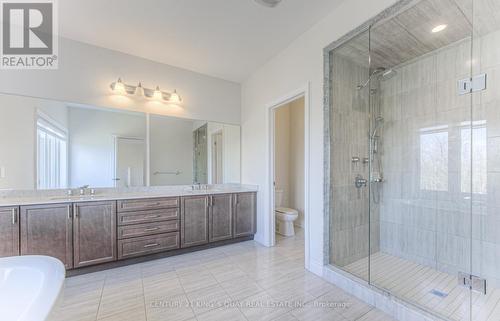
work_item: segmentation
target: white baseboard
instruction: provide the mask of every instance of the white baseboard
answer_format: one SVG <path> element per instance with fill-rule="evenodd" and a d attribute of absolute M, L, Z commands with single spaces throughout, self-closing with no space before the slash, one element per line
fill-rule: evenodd
<path fill-rule="evenodd" d="M 262 234 L 258 234 L 258 233 L 254 235 L 254 241 L 264 246 L 269 247 L 271 246 L 271 244 L 265 240 Z"/>
<path fill-rule="evenodd" d="M 321 277 L 323 277 L 324 269 L 324 265 L 320 262 L 312 260 L 309 261 L 309 266 L 308 270 L 313 273 Z"/>

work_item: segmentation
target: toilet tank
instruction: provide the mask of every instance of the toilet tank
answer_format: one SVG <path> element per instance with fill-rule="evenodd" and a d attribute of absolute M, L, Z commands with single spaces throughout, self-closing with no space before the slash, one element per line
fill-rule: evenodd
<path fill-rule="evenodd" d="M 283 206 L 283 199 L 284 191 L 279 189 L 276 189 L 275 192 L 275 208 Z"/>

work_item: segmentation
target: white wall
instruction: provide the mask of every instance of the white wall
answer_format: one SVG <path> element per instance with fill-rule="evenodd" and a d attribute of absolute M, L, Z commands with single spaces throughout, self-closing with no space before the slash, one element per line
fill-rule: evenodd
<path fill-rule="evenodd" d="M 69 185 L 72 187 L 87 185 L 94 187 L 112 187 L 114 183 L 113 179 L 115 175 L 114 170 L 114 135 L 128 137 L 146 138 L 146 124 L 145 115 L 75 107 L 68 107 L 69 131 L 69 167 L 70 171 L 69 180 Z"/>
<path fill-rule="evenodd" d="M 311 269 L 318 273 L 323 263 L 323 100 L 323 48 L 395 2 L 394 0 L 375 0 L 371 1 L 351 0 L 343 3 L 328 16 L 298 38 L 287 48 L 253 73 L 242 85 L 242 144 L 243 148 L 242 159 L 242 179 L 244 183 L 259 185 L 257 234 L 256 240 L 266 245 L 270 244 L 271 233 L 269 223 L 269 188 L 270 184 L 269 153 L 269 114 L 266 106 L 291 92 L 310 84 L 310 160 L 309 168 L 310 209 L 310 251 Z"/>
<path fill-rule="evenodd" d="M 150 164 L 151 172 L 150 181 L 152 186 L 188 184 L 192 184 L 193 180 L 193 121 L 179 119 L 168 117 L 157 116 L 151 115 L 150 122 Z M 168 171 L 178 171 L 182 173 L 179 175 L 153 175 L 157 171 L 163 172 Z"/>
<path fill-rule="evenodd" d="M 59 100 L 97 106 L 122 108 L 180 117 L 225 122 L 238 124 L 240 122 L 241 88 L 239 84 L 234 83 L 118 52 L 62 38 L 59 42 L 59 70 L 1 70 L 0 75 L 0 93 L 8 93 Z M 145 87 L 153 88 L 158 84 L 164 91 L 172 91 L 175 87 L 183 99 L 182 107 L 172 106 L 149 100 L 138 100 L 127 97 L 112 95 L 109 85 L 120 76 L 126 83 L 137 84 L 140 80 Z"/>

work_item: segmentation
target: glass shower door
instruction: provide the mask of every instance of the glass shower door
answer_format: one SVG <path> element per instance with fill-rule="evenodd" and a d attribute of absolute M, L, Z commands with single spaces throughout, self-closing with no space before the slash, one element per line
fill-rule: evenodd
<path fill-rule="evenodd" d="M 472 97 L 474 126 L 472 141 L 473 150 L 472 167 L 472 263 L 473 284 L 472 299 L 472 319 L 480 321 L 491 321 L 500 320 L 500 169 L 500 90 L 500 17 L 500 1 L 474 0 L 472 4 L 464 8 L 474 22 L 473 57 L 471 61 L 472 73 L 475 79 L 481 80 L 485 74 L 486 88 L 478 87 Z"/>
<path fill-rule="evenodd" d="M 472 119 L 472 94 L 460 91 L 459 80 L 471 78 L 472 44 L 472 23 L 455 0 L 422 0 L 390 19 L 384 20 L 372 26 L 370 37 L 371 70 L 380 70 L 378 76 L 372 78 L 370 150 L 370 216 L 373 220 L 370 238 L 379 244 L 372 247 L 370 258 L 370 283 L 426 311 L 448 320 L 471 320 L 471 292 L 466 284 L 460 284 L 458 275 L 471 276 L 473 240 L 472 227 L 472 207 L 476 183 L 472 168 L 476 166 L 479 136 L 484 135 L 483 124 Z M 469 0 L 461 0 L 462 5 Z"/>
<path fill-rule="evenodd" d="M 331 264 L 350 273 L 368 282 L 369 274 L 370 221 L 369 200 L 369 168 L 368 143 L 370 92 L 369 30 L 366 30 L 346 43 L 337 48 L 330 53 L 331 104 L 330 108 L 330 156 L 330 178 L 331 184 L 329 230 L 330 228 L 329 260 Z"/>

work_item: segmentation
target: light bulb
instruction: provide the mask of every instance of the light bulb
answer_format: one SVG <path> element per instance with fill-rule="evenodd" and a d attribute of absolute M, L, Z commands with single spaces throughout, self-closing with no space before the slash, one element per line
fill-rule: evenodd
<path fill-rule="evenodd" d="M 139 83 L 136 88 L 134 94 L 137 96 L 143 97 L 145 95 L 144 90 L 141 83 L 139 81 Z"/>
<path fill-rule="evenodd" d="M 121 94 L 122 95 L 126 94 L 126 89 L 124 84 L 121 79 L 120 77 L 117 82 L 114 85 L 113 91 L 117 94 Z"/>
<path fill-rule="evenodd" d="M 163 95 L 161 91 L 160 90 L 160 89 L 158 85 L 153 93 L 153 98 L 159 100 L 161 100 L 163 97 Z"/>
<path fill-rule="evenodd" d="M 176 91 L 175 89 L 174 91 L 170 96 L 169 101 L 173 103 L 179 103 L 183 100 L 181 98 Z"/>

